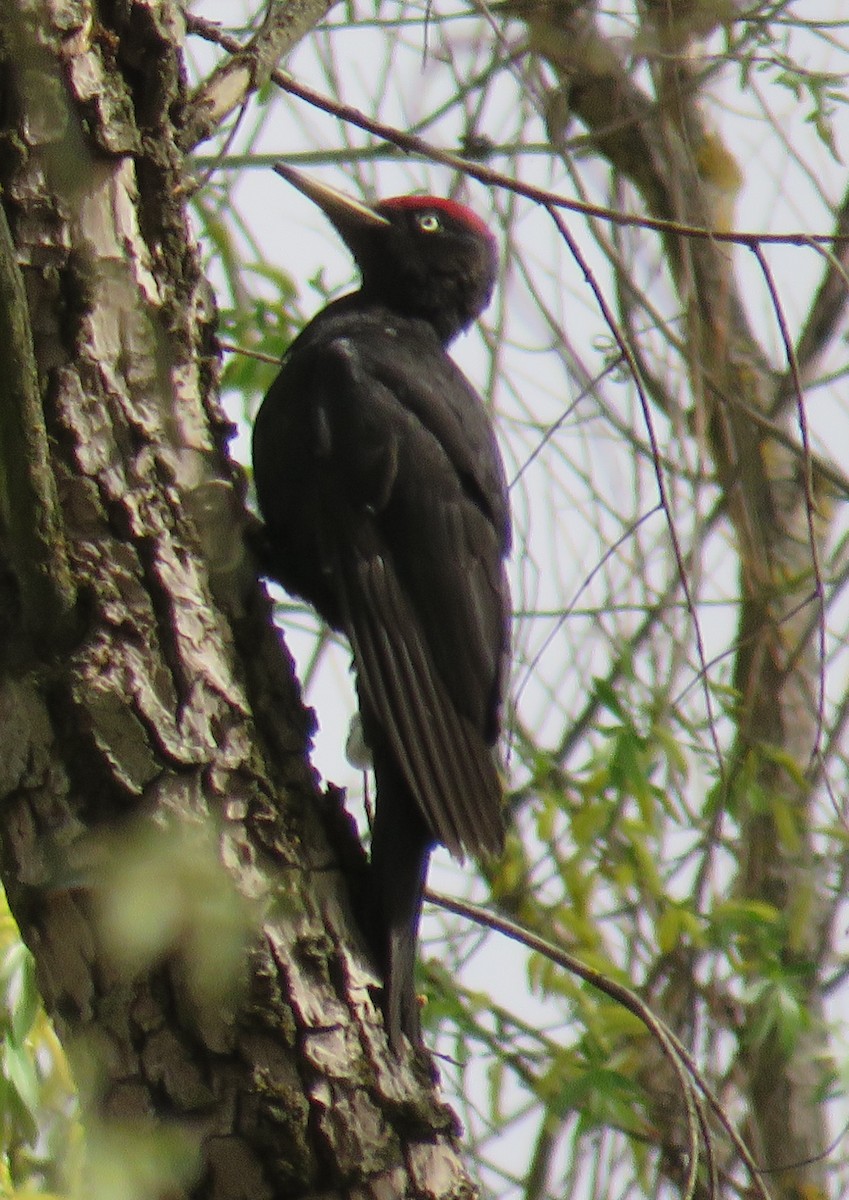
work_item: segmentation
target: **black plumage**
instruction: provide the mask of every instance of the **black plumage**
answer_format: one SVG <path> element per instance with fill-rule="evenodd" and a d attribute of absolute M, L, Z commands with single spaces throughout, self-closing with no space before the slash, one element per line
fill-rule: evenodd
<path fill-rule="evenodd" d="M 503 465 L 483 403 L 445 351 L 450 341 L 479 315 L 491 295 L 497 264 L 494 240 L 474 213 L 450 201 L 413 195 L 366 206 L 282 166 L 277 170 L 321 207 L 352 251 L 363 276 L 361 289 L 326 306 L 293 342 L 256 418 L 253 442 L 255 482 L 270 549 L 269 570 L 289 591 L 308 600 L 331 626 L 346 633 L 353 651 L 363 729 L 373 757 L 377 794 L 371 853 L 371 900 L 367 931 L 384 977 L 384 1011 L 390 1039 L 397 1049 L 402 1031 L 415 1041 L 420 1037 L 413 973 L 421 897 L 431 848 L 439 841 L 455 856 L 497 854 L 503 846 L 500 780 L 493 748 L 498 738 L 509 643 L 510 604 L 503 562 L 510 546 L 510 519 Z"/>

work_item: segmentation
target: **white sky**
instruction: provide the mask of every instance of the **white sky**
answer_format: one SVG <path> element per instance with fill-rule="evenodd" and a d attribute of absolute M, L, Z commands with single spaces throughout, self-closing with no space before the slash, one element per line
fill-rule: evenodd
<path fill-rule="evenodd" d="M 635 479 L 629 453 L 599 421 L 563 364 L 539 306 L 542 299 L 569 341 L 597 371 L 605 355 L 594 344 L 610 340 L 592 295 L 545 214 L 519 199 L 513 228 L 529 278 L 523 279 L 518 259 L 510 255 L 504 271 L 511 290 L 511 313 L 497 399 L 500 434 L 510 476 L 524 463 L 540 436 L 522 425 L 529 413 L 540 421 L 554 421 L 578 401 L 553 444 L 576 474 L 553 490 L 548 477 L 560 459 L 544 453 L 514 492 L 520 547 L 512 566 L 516 606 L 558 609 L 577 601 L 576 610 L 604 605 L 612 587 L 626 589 L 628 573 L 607 565 L 585 590 L 583 585 L 611 541 L 622 534 L 615 513 L 635 513 L 635 489 L 642 489 L 638 511 L 647 512 L 657 503 L 649 482 Z M 831 232 L 828 204 L 836 203 L 847 183 L 847 169 L 811 134 L 809 98 L 772 86 L 766 69 L 753 72 L 748 92 L 740 93 L 733 70 L 717 80 L 711 117 L 745 173 L 734 224 L 745 230 Z M 381 119 L 409 128 L 455 87 L 450 67 L 433 57 L 422 63 L 419 32 L 399 32 L 395 69 L 383 80 L 382 34 L 365 25 L 328 40 L 307 38 L 286 66 L 298 79 L 329 93 L 328 75 L 335 71 L 346 101 L 369 112 L 376 86 L 382 93 Z M 321 298 L 305 284 L 323 269 L 325 281 L 339 287 L 352 276 L 350 260 L 321 213 L 269 170 L 243 170 L 234 191 L 235 204 L 268 261 L 293 274 L 305 315 L 321 307 Z M 610 632 L 576 611 L 536 665 L 534 677 L 522 690 L 521 715 L 544 738 L 558 736 L 565 712 L 579 712 L 592 674 L 604 672 L 611 656 Z M 314 759 L 325 776 L 359 794 L 362 780 L 345 759 L 343 729 L 354 703 L 346 650 L 327 658 L 308 696 L 321 718 Z M 301 155 L 343 148 L 348 135 L 336 120 L 287 97 L 277 97 L 256 148 L 297 163 Z M 445 194 L 455 185 L 451 171 L 412 160 L 337 168 L 311 167 L 331 182 L 355 191 L 358 180 L 379 195 L 422 190 Z M 822 269 L 821 257 L 808 247 L 767 247 L 789 327 L 796 333 Z M 548 1015 L 526 991 L 522 956 L 499 943 L 477 957 L 468 976 L 470 983 L 505 990 L 504 1005 L 511 1006 L 518 988 L 524 990 L 523 1011 L 532 1022 Z M 846 380 L 809 394 L 807 411 L 813 435 L 826 455 L 849 445 L 849 408 Z M 735 249 L 739 278 L 743 279 L 750 317 L 778 369 L 783 367 L 783 347 L 760 268 L 750 251 Z M 518 116 L 522 97 L 508 80 L 501 94 L 489 98 L 482 126 L 496 141 L 535 126 Z M 460 340 L 453 355 L 480 389 L 487 393 L 490 358 L 477 333 Z M 794 42 L 794 54 L 810 70 L 847 70 L 847 57 L 820 38 Z M 703 569 L 713 578 L 715 595 L 734 594 L 736 559 L 717 540 Z M 458 21 L 451 34 L 470 75 L 483 61 L 477 23 Z M 719 609 L 701 619 L 709 658 L 727 648 L 733 612 Z M 522 178 L 548 186 L 557 179 L 572 194 L 565 172 L 540 156 L 521 159 Z M 516 629 L 524 664 L 544 645 L 552 622 L 522 620 Z M 640 256 L 634 265 L 659 309 L 674 318 L 678 302 Z M 508 199 L 471 182 L 461 197 L 484 215 L 503 211 Z M 450 114 L 425 135 L 450 150 L 462 131 L 458 113 Z M 459 890 L 464 878 L 439 855 L 430 882 L 438 890 Z M 495 1153 L 506 1170 L 527 1156 L 520 1128 Z M 834 125 L 838 157 L 849 157 L 849 107 L 837 109 Z M 286 638 L 304 668 L 312 649 L 311 640 L 287 626 Z M 198 8 L 209 18 L 232 23 L 235 4 L 212 0 Z M 832 697 L 846 690 L 846 654 L 827 679 Z M 609 277 L 603 257 L 587 236 L 583 250 L 603 281 Z M 823 13 L 843 16 L 843 0 L 804 6 L 810 20 Z M 663 516 L 655 514 L 641 531 L 648 547 L 664 533 Z M 587 171 L 594 200 L 605 200 L 602 172 Z M 593 498 L 600 491 L 610 503 L 610 514 L 601 513 Z M 239 136 L 253 128 L 257 112 L 247 112 Z M 771 106 L 772 130 L 764 129 L 763 99 Z M 424 926 L 425 942 L 442 928 L 430 919 Z M 623 401 L 620 412 L 644 435 Z M 524 665 L 517 667 L 515 684 L 526 684 Z M 606 382 L 603 394 L 618 398 L 616 385 Z M 584 223 L 570 217 L 570 227 L 578 237 Z M 356 130 L 349 136 L 355 146 L 367 143 Z M 246 454 L 246 438 L 239 438 L 234 451 Z M 849 452 L 841 452 L 842 468 L 849 472 Z M 846 628 L 845 604 L 836 628 Z M 573 507 L 561 513 L 567 494 Z"/>

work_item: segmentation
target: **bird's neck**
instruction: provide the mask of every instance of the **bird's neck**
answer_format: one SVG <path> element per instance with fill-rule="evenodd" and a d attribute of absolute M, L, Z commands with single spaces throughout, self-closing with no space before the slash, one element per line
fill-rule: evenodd
<path fill-rule="evenodd" d="M 384 327 L 407 331 L 414 328 L 423 337 L 428 332 L 433 333 L 443 348 L 447 348 L 469 322 L 460 320 L 456 313 L 447 310 L 433 312 L 420 305 L 399 303 L 394 300 L 389 300 L 372 289 L 364 287 L 355 292 L 347 294 L 329 305 L 323 313 L 337 315 L 360 314 L 368 321 Z"/>

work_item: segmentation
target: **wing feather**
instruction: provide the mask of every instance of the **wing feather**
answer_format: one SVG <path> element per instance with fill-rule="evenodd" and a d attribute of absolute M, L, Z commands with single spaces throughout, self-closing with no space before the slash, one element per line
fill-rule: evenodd
<path fill-rule="evenodd" d="M 343 607 L 361 687 L 407 779 L 409 785 L 435 837 L 461 860 L 464 850 L 474 853 L 498 853 L 504 844 L 500 812 L 501 786 L 492 751 L 467 719 L 459 715 L 433 665 L 414 612 L 404 596 L 389 564 L 379 556 L 366 559 L 355 555 L 356 587 L 346 586 Z M 351 573 L 343 568 L 339 577 L 348 580 Z"/>
<path fill-rule="evenodd" d="M 310 336 L 276 385 L 294 404 L 264 407 L 260 417 L 279 426 L 258 441 L 255 467 L 258 484 L 281 477 L 272 490 L 277 502 L 267 519 L 278 529 L 281 580 L 312 599 L 351 641 L 365 718 L 372 714 L 372 738 L 380 737 L 392 753 L 433 835 L 455 855 L 499 852 L 503 842 L 500 780 L 491 746 L 498 732 L 503 665 L 508 638 L 507 587 L 502 566 L 510 535 L 503 470 L 482 403 L 436 341 L 423 338 L 416 355 L 403 352 L 404 341 L 381 321 L 365 337 L 359 312 L 356 336 L 347 336 L 349 315 L 341 310 Z M 285 465 L 271 457 L 271 447 L 287 447 Z M 292 547 L 291 564 L 283 559 L 286 547 Z"/>

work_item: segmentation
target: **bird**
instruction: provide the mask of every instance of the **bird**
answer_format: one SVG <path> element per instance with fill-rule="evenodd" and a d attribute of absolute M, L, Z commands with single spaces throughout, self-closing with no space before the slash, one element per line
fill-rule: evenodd
<path fill-rule="evenodd" d="M 363 733 L 370 752 L 376 785 L 364 931 L 384 982 L 381 1004 L 390 1045 L 400 1054 L 404 1036 L 421 1045 L 420 1010 L 414 980 L 418 927 L 431 850 L 440 843 L 460 862 L 468 854 L 485 860 L 504 848 L 503 789 L 497 753 L 510 652 L 511 605 L 506 566 L 511 544 L 511 517 L 504 465 L 485 404 L 447 352 L 448 346 L 480 315 L 492 296 L 498 269 L 497 244 L 481 217 L 456 201 L 427 195 L 407 195 L 366 203 L 280 162 L 274 170 L 321 209 L 350 251 L 360 272 L 360 286 L 320 310 L 292 342 L 255 418 L 252 442 L 253 477 L 264 528 L 265 572 L 307 603 L 350 643 Z"/>

